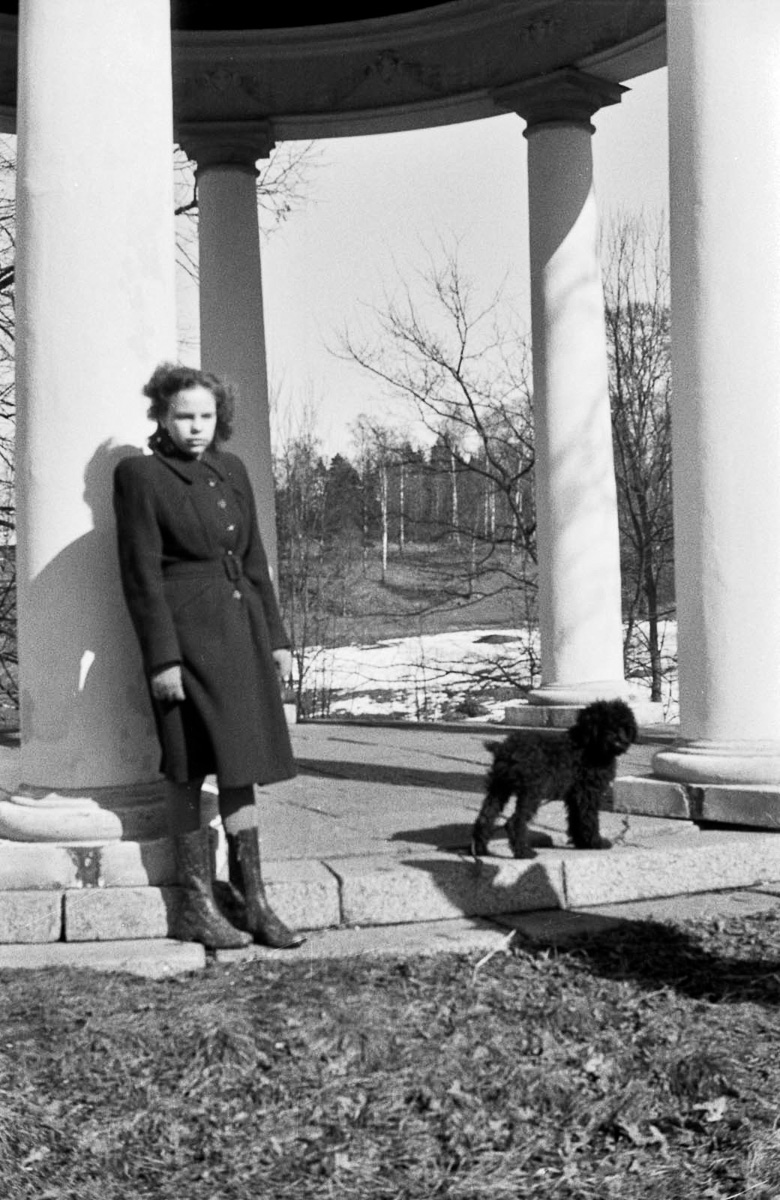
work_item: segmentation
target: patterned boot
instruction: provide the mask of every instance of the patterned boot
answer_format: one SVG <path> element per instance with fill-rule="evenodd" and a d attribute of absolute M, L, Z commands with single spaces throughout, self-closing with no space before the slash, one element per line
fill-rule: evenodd
<path fill-rule="evenodd" d="M 170 935 L 178 940 L 199 942 L 209 949 L 228 949 L 245 947 L 252 944 L 252 937 L 236 928 L 220 913 L 215 903 L 212 888 L 211 857 L 208 830 L 201 829 L 188 834 L 174 836 L 173 841 L 180 893 L 180 903 L 171 922 Z"/>
<path fill-rule="evenodd" d="M 262 879 L 258 835 L 257 828 L 247 828 L 235 834 L 227 834 L 229 880 L 232 886 L 245 900 L 245 916 L 241 924 L 241 929 L 247 929 L 257 943 L 273 948 L 285 949 L 299 946 L 304 939 L 293 934 L 273 911 L 268 903 Z"/>

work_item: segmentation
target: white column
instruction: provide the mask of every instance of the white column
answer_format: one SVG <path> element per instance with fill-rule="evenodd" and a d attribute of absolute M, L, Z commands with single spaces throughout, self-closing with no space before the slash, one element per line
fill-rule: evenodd
<path fill-rule="evenodd" d="M 780 60 L 780 7 L 775 0 L 673 0 L 668 6 L 673 408 L 673 470 L 681 725 L 681 743 L 653 760 L 658 775 L 683 781 L 780 784 L 780 188 L 780 96 L 776 65 Z"/>
<path fill-rule="evenodd" d="M 272 572 L 276 580 L 277 547 L 259 231 L 256 188 L 256 161 L 271 154 L 273 143 L 268 126 L 262 122 L 216 123 L 184 127 L 178 135 L 186 153 L 197 162 L 199 229 L 200 327 L 202 368 L 230 381 L 237 389 L 235 432 L 230 447 L 244 459 L 257 500 L 259 526 Z"/>
<path fill-rule="evenodd" d="M 621 584 L 616 488 L 612 444 L 603 288 L 600 268 L 598 214 L 594 190 L 590 118 L 599 107 L 618 102 L 625 88 L 567 69 L 498 98 L 527 120 L 530 254 L 533 357 L 536 501 L 542 682 L 529 699 L 536 704 L 584 704 L 595 697 L 626 696 L 622 649 Z"/>
<path fill-rule="evenodd" d="M 175 355 L 175 325 L 170 14 L 165 0 L 67 0 L 27 0 L 20 6 L 19 39 L 17 221 L 17 470 L 19 652 L 21 685 L 21 788 L 0 806 L 0 836 L 37 839 L 116 836 L 122 831 L 116 808 L 133 810 L 146 830 L 156 824 L 145 805 L 158 794 L 159 755 L 137 649 L 119 587 L 111 495 L 113 467 L 123 454 L 137 451 L 148 431 L 141 387 L 158 361 Z"/>

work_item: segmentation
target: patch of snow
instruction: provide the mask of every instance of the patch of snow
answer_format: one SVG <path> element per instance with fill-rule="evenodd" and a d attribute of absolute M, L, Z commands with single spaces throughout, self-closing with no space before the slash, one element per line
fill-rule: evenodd
<path fill-rule="evenodd" d="M 316 697 L 315 715 L 359 717 L 371 716 L 431 720 L 449 716 L 467 696 L 479 702 L 481 710 L 475 720 L 502 721 L 509 694 L 519 699 L 529 684 L 530 665 L 539 663 L 538 631 L 479 629 L 390 639 L 366 645 L 310 648 L 304 661 L 304 689 Z M 678 708 L 676 673 L 676 624 L 667 620 L 662 627 L 662 659 L 664 670 L 664 710 L 667 721 L 676 719 Z M 647 635 L 647 625 L 637 625 L 628 662 L 637 666 L 648 657 L 641 650 Z M 650 698 L 650 684 L 630 670 L 632 690 L 644 698 Z M 532 686 L 539 683 L 538 675 L 530 680 Z"/>

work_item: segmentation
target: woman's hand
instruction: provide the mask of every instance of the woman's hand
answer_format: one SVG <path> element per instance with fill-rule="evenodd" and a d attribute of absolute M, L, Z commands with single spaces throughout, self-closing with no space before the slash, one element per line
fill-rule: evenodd
<path fill-rule="evenodd" d="M 280 648 L 273 651 L 273 656 L 277 671 L 280 683 L 284 684 L 289 679 L 292 669 L 292 652 L 287 648 Z"/>
<path fill-rule="evenodd" d="M 153 696 L 157 701 L 171 703 L 182 702 L 185 698 L 181 668 L 180 664 L 174 664 L 159 671 L 152 675 L 150 682 L 151 691 Z"/>

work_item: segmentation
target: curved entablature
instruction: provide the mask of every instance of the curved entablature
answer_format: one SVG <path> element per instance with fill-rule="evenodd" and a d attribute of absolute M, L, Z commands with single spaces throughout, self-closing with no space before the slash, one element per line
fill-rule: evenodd
<path fill-rule="evenodd" d="M 335 0 L 319 25 L 303 24 L 303 6 L 284 9 L 285 19 L 296 23 L 278 27 L 269 23 L 267 5 L 255 5 L 264 27 L 246 27 L 248 5 L 225 0 L 175 0 L 172 7 L 173 35 L 174 115 L 177 128 L 205 123 L 268 122 L 276 140 L 342 136 L 413 129 L 487 117 L 504 110 L 498 97 L 512 87 L 571 66 L 616 82 L 662 66 L 665 61 L 665 0 L 453 0 L 421 6 L 400 3 L 371 5 L 370 16 L 358 16 L 368 5 Z M 0 0 L 0 128 L 12 132 L 15 112 L 17 4 Z"/>

